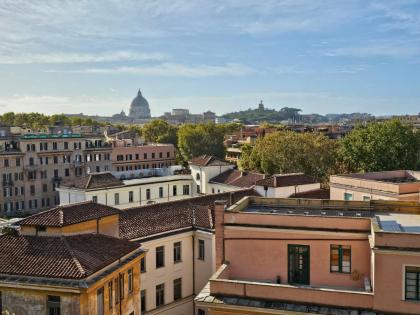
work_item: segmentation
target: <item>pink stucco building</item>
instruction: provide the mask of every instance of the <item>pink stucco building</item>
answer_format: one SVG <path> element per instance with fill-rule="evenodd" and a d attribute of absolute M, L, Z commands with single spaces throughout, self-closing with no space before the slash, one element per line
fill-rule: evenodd
<path fill-rule="evenodd" d="M 126 171 L 167 167 L 175 164 L 176 158 L 175 147 L 171 144 L 156 144 L 158 143 L 143 144 L 139 145 L 124 141 L 114 141 L 113 143 L 111 157 L 113 171 Z"/>
<path fill-rule="evenodd" d="M 217 271 L 210 280 L 208 285 L 196 298 L 197 314 L 329 314 L 420 314 L 420 203 L 401 201 L 344 201 L 247 197 L 226 209 L 224 201 L 216 202 L 215 226 L 216 230 L 216 263 Z"/>
<path fill-rule="evenodd" d="M 335 200 L 354 200 L 358 201 L 379 200 L 393 200 L 420 201 L 420 172 L 407 170 L 396 170 L 392 171 L 373 172 L 365 173 L 359 173 L 340 175 L 334 175 L 330 177 L 330 199 Z"/>

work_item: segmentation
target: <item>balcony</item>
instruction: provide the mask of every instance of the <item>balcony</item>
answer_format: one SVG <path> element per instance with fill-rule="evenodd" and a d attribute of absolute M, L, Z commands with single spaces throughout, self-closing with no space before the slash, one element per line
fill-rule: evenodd
<path fill-rule="evenodd" d="M 8 187 L 13 186 L 14 183 L 13 182 L 11 179 L 6 179 L 8 180 L 3 180 L 2 182 L 2 186 L 4 187 Z"/>
<path fill-rule="evenodd" d="M 236 297 L 242 299 L 249 299 L 253 301 L 281 301 L 287 303 L 293 303 L 311 305 L 332 305 L 333 307 L 346 308 L 373 309 L 373 293 L 369 291 L 369 281 L 366 281 L 367 289 L 362 289 L 305 285 L 283 284 L 278 284 L 278 279 L 266 280 L 247 280 L 231 279 L 230 274 L 229 265 L 224 263 L 209 281 L 210 291 L 210 296 L 225 297 Z"/>
<path fill-rule="evenodd" d="M 37 164 L 26 164 L 24 167 L 24 169 L 28 171 L 32 171 L 37 170 L 40 166 Z"/>

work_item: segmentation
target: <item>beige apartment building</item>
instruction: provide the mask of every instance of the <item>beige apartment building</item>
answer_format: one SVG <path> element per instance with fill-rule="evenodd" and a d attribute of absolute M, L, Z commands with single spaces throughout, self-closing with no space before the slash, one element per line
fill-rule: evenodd
<path fill-rule="evenodd" d="M 0 195 L 0 212 L 4 215 L 19 215 L 25 212 L 35 212 L 59 204 L 59 195 L 56 189 L 64 179 L 73 179 L 92 172 L 108 171 L 111 167 L 111 155 L 112 147 L 103 141 L 102 136 L 92 137 L 85 137 L 79 134 L 27 134 L 16 137 L 8 137 L 0 140 L 0 171 L 2 183 L 2 191 Z"/>
<path fill-rule="evenodd" d="M 362 201 L 375 200 L 395 200 L 420 201 L 420 172 L 407 170 L 396 170 L 394 171 L 388 171 L 364 173 L 359 173 L 340 175 L 334 175 L 330 177 L 330 200 Z"/>

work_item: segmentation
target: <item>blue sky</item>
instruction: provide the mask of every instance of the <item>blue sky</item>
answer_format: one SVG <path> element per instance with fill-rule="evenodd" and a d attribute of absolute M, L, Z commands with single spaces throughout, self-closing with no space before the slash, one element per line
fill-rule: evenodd
<path fill-rule="evenodd" d="M 279 109 L 285 106 L 301 108 L 304 113 L 336 113 L 361 111 L 376 114 L 420 113 L 420 1 L 318 0 L 155 0 L 55 0 L 1 0 L 0 5 L 0 112 L 15 111 L 19 112 L 36 111 L 47 113 L 77 113 L 109 115 L 123 110 L 128 111 L 129 103 L 140 87 L 150 104 L 152 115 L 156 116 L 177 107 L 187 108 L 195 114 L 208 109 L 220 113 L 256 107 L 261 98 L 267 107 Z"/>

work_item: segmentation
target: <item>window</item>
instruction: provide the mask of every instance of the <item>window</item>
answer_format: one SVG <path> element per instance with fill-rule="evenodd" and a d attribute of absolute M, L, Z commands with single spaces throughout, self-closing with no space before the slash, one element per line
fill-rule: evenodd
<path fill-rule="evenodd" d="M 146 200 L 150 200 L 151 198 L 151 193 L 150 189 L 146 189 Z"/>
<path fill-rule="evenodd" d="M 43 192 L 47 192 L 48 188 L 47 184 L 43 184 Z"/>
<path fill-rule="evenodd" d="M 114 196 L 114 203 L 115 205 L 119 205 L 120 201 L 119 200 L 119 193 L 115 193 Z"/>
<path fill-rule="evenodd" d="M 9 160 L 8 159 L 4 159 L 4 167 L 9 167 Z"/>
<path fill-rule="evenodd" d="M 174 298 L 173 296 L 174 301 L 175 301 L 182 298 L 182 278 L 178 278 L 173 281 L 173 285 L 174 291 L 173 290 Z"/>
<path fill-rule="evenodd" d="M 177 196 L 177 186 L 175 185 L 173 185 L 173 196 Z"/>
<path fill-rule="evenodd" d="M 200 175 L 198 172 L 196 175 L 196 180 L 200 180 Z"/>
<path fill-rule="evenodd" d="M 61 301 L 60 296 L 48 296 L 47 299 L 47 303 L 48 315 L 60 315 L 61 307 L 60 303 Z"/>
<path fill-rule="evenodd" d="M 353 200 L 353 194 L 351 193 L 344 193 L 344 199 L 345 201 L 349 201 Z"/>
<path fill-rule="evenodd" d="M 420 301 L 420 267 L 406 266 L 405 269 L 405 299 L 407 300 L 411 300 Z"/>
<path fill-rule="evenodd" d="M 174 246 L 174 263 L 182 262 L 181 261 L 181 242 L 175 242 L 173 246 Z"/>
<path fill-rule="evenodd" d="M 203 260 L 205 260 L 205 245 L 204 240 L 198 240 L 199 244 L 198 259 Z"/>
<path fill-rule="evenodd" d="M 141 311 L 142 313 L 146 311 L 146 290 L 141 290 Z"/>
<path fill-rule="evenodd" d="M 330 250 L 330 271 L 333 272 L 346 273 L 350 273 L 351 271 L 351 247 L 347 245 L 331 245 Z"/>
<path fill-rule="evenodd" d="M 120 300 L 122 301 L 124 298 L 124 274 L 120 274 L 119 277 L 119 290 Z"/>
<path fill-rule="evenodd" d="M 152 159 L 156 158 L 155 157 L 155 153 L 152 153 Z"/>
<path fill-rule="evenodd" d="M 112 280 L 108 282 L 108 301 L 109 309 L 112 309 L 113 305 L 113 282 Z"/>
<path fill-rule="evenodd" d="M 363 201 L 370 201 L 371 199 L 371 197 L 369 196 L 363 196 Z"/>
<path fill-rule="evenodd" d="M 163 198 L 164 192 L 163 191 L 163 187 L 159 187 L 159 198 Z"/>
<path fill-rule="evenodd" d="M 129 191 L 129 201 L 130 203 L 133 202 L 133 191 Z"/>
<path fill-rule="evenodd" d="M 98 201 L 98 197 L 96 196 L 92 196 L 92 201 L 95 203 L 99 202 Z"/>
<path fill-rule="evenodd" d="M 188 185 L 183 185 L 183 195 L 187 195 L 191 194 L 189 193 L 190 189 L 190 186 Z"/>
<path fill-rule="evenodd" d="M 97 315 L 104 315 L 104 289 L 102 286 L 101 288 L 97 290 Z"/>
<path fill-rule="evenodd" d="M 130 268 L 127 273 L 128 277 L 128 293 L 132 293 L 133 289 L 133 270 L 134 269 Z"/>
<path fill-rule="evenodd" d="M 142 257 L 140 261 L 140 269 L 141 273 L 145 273 L 146 271 L 146 258 L 144 257 Z"/>
<path fill-rule="evenodd" d="M 205 311 L 202 309 L 198 309 L 197 315 L 206 315 Z"/>
<path fill-rule="evenodd" d="M 118 278 L 116 278 L 114 279 L 115 291 L 115 303 L 118 304 L 120 299 L 120 297 L 119 282 Z"/>
<path fill-rule="evenodd" d="M 68 143 L 69 142 L 64 142 L 64 149 L 67 150 L 69 148 Z M 56 150 L 57 149 L 57 145 L 58 144 L 54 143 L 53 144 L 53 148 L 54 146 L 54 144 L 55 144 L 55 148 L 54 149 Z"/>
<path fill-rule="evenodd" d="M 147 159 L 147 153 L 144 153 L 144 159 Z"/>
<path fill-rule="evenodd" d="M 201 190 L 200 185 L 197 185 L 197 193 L 200 194 L 201 192 Z"/>
<path fill-rule="evenodd" d="M 164 246 L 158 246 L 160 247 L 156 247 L 156 268 L 159 268 L 164 266 Z"/>
<path fill-rule="evenodd" d="M 157 308 L 164 305 L 164 293 L 165 287 L 164 289 L 164 284 L 161 284 L 156 286 L 156 308 Z"/>

